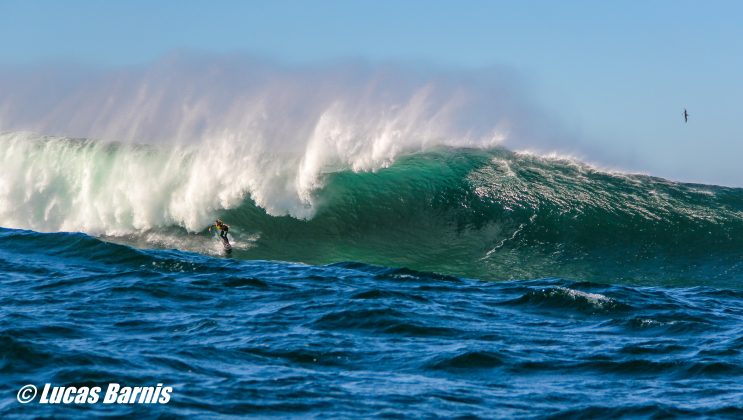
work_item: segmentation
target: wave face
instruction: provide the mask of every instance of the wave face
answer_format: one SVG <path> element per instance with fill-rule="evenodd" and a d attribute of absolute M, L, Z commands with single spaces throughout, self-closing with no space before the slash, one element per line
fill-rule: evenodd
<path fill-rule="evenodd" d="M 569 159 L 541 157 L 498 149 L 439 148 L 404 154 L 376 169 L 323 166 L 313 174 L 313 184 L 305 189 L 297 183 L 303 159 L 275 157 L 259 168 L 237 155 L 226 164 L 222 157 L 196 146 L 135 146 L 62 138 L 31 138 L 17 133 L 0 137 L 4 174 L 0 181 L 0 226 L 48 231 L 82 231 L 141 246 L 174 247 L 201 252 L 216 252 L 216 242 L 203 230 L 217 216 L 230 223 L 237 258 L 290 260 L 317 263 L 357 261 L 487 279 L 537 278 L 551 276 L 584 279 L 673 284 L 737 284 L 743 277 L 743 189 L 676 183 L 653 177 L 604 172 Z"/>
<path fill-rule="evenodd" d="M 392 166 L 374 173 L 341 172 L 327 175 L 326 186 L 316 194 L 321 205 L 315 217 L 307 221 L 271 217 L 248 203 L 223 215 L 244 230 L 259 233 L 255 246 L 246 252 L 250 256 L 264 258 L 300 259 L 315 262 L 354 260 L 490 279 L 538 278 L 548 276 L 615 281 L 660 282 L 676 284 L 738 284 L 743 277 L 743 189 L 675 183 L 653 177 L 602 172 L 573 161 L 518 154 L 503 149 L 486 151 L 450 150 L 405 157 Z"/>

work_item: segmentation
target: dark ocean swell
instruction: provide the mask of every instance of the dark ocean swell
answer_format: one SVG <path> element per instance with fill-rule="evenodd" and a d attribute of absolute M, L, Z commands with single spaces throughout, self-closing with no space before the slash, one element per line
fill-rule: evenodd
<path fill-rule="evenodd" d="M 174 250 L 140 250 L 103 241 L 81 234 L 36 232 L 0 229 L 0 415 L 4 418 L 109 416 L 147 418 L 194 417 L 201 418 L 266 417 L 357 418 L 464 417 L 468 418 L 563 417 L 575 418 L 664 417 L 740 418 L 743 413 L 743 295 L 739 290 L 707 287 L 641 287 L 551 278 L 504 282 L 490 282 L 359 263 L 341 263 L 321 266 L 265 261 L 239 261 Z M 28 383 L 41 387 L 47 382 L 55 386 L 154 386 L 159 383 L 173 388 L 171 401 L 164 405 L 116 404 L 39 404 L 38 399 L 24 405 L 16 401 L 16 392 Z"/>

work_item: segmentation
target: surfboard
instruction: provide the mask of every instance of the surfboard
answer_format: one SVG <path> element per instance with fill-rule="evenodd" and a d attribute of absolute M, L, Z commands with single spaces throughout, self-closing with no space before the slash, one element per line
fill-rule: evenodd
<path fill-rule="evenodd" d="M 222 243 L 226 252 L 230 252 L 232 249 L 232 247 L 228 240 L 225 238 L 221 238 L 220 236 L 220 238 L 222 241 Z"/>

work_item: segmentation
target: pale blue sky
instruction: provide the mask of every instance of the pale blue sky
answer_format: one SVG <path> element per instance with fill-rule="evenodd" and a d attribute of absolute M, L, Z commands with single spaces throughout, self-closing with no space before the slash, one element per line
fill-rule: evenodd
<path fill-rule="evenodd" d="M 145 63 L 176 49 L 251 53 L 291 62 L 315 63 L 343 59 L 424 61 L 455 69 L 480 68 L 495 65 L 511 68 L 525 79 L 535 102 L 564 125 L 569 132 L 618 157 L 612 163 L 677 179 L 743 186 L 743 170 L 737 160 L 743 153 L 743 134 L 739 106 L 743 93 L 743 2 L 737 1 L 438 1 L 80 1 L 0 1 L 0 65 L 47 63 L 60 59 L 110 67 Z M 687 106 L 692 117 L 684 126 L 680 113 Z"/>

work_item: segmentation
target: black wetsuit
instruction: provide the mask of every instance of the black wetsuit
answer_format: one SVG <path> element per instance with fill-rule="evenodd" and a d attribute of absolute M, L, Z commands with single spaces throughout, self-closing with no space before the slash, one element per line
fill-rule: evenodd
<path fill-rule="evenodd" d="M 221 225 L 216 225 L 216 227 L 219 231 L 219 233 L 220 237 L 226 240 L 228 240 L 227 235 L 229 228 L 227 225 L 223 224 Z"/>

